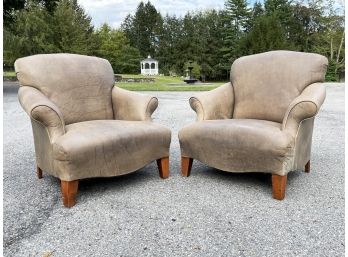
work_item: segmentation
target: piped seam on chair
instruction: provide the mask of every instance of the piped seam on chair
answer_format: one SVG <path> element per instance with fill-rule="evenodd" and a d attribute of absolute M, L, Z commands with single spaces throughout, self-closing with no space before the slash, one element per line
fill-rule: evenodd
<path fill-rule="evenodd" d="M 294 152 L 295 151 L 296 143 L 297 139 L 300 129 L 302 122 L 303 122 L 307 120 L 312 119 L 315 115 L 314 116 L 304 119 L 300 122 L 299 126 L 298 126 L 295 138 Z M 294 156 L 293 163 L 295 161 L 295 157 Z"/>
<path fill-rule="evenodd" d="M 146 117 L 144 118 L 147 119 L 147 118 L 151 120 L 152 118 L 151 116 L 156 109 L 157 109 L 158 105 L 158 98 L 156 97 L 151 97 L 151 98 L 147 104 L 146 110 L 145 112 L 145 116 L 147 116 L 148 112 L 149 113 L 149 117 Z M 152 104 L 151 104 L 153 100 L 155 101 L 154 104 L 155 105 L 153 110 L 151 111 L 152 110 L 148 110 L 150 109 Z"/>
<path fill-rule="evenodd" d="M 197 112 L 201 112 L 202 114 L 202 120 L 205 120 L 205 114 L 204 110 L 203 105 L 199 99 L 200 98 L 198 98 L 194 96 L 191 96 L 189 100 L 191 108 L 196 112 L 197 116 L 197 120 L 199 120 L 200 116 L 199 118 L 199 113 Z M 199 104 L 199 106 L 200 110 L 197 110 L 195 104 L 195 103 L 199 103 L 197 104 L 197 108 Z"/>
<path fill-rule="evenodd" d="M 35 120 L 39 122 L 46 127 L 58 127 L 56 126 L 48 126 L 39 121 L 33 117 L 33 112 L 36 108 L 41 107 L 46 107 L 50 109 L 57 114 L 58 117 L 62 125 L 63 130 L 64 134 L 66 132 L 65 129 L 65 125 L 60 116 L 55 110 L 50 107 L 51 106 L 40 104 L 42 105 L 38 105 L 32 108 L 30 112 L 30 117 L 31 117 Z"/>
<path fill-rule="evenodd" d="M 46 126 L 42 123 L 41 122 L 30 117 L 32 121 L 38 123 L 43 126 L 47 134 L 50 144 L 52 156 L 51 157 L 51 165 L 52 169 L 51 172 L 55 174 L 52 174 L 57 177 L 57 173 L 54 167 L 53 149 L 53 144 L 54 144 L 51 139 L 51 136 L 48 130 L 47 126 Z"/>
<path fill-rule="evenodd" d="M 30 117 L 33 121 L 42 125 L 45 129 L 45 130 L 47 133 L 50 143 L 52 143 L 51 137 L 46 125 L 30 116 Z"/>
<path fill-rule="evenodd" d="M 287 114 L 286 118 L 285 119 L 285 120 L 282 125 L 282 129 L 283 131 L 286 127 L 288 120 L 288 118 L 294 108 L 298 105 L 302 103 L 311 103 L 315 105 L 316 111 L 313 115 L 302 120 L 300 121 L 302 122 L 304 120 L 312 118 L 317 115 L 317 114 L 319 111 L 318 105 L 313 101 L 309 100 L 305 100 L 301 101 L 297 103 L 291 108 Z"/>
<path fill-rule="evenodd" d="M 232 114 L 231 119 L 233 119 L 235 110 L 235 103 L 236 105 L 235 101 L 236 103 L 235 98 L 235 91 L 232 81 L 230 81 L 230 82 L 232 89 L 233 93 L 233 97 L 232 101 L 233 99 Z"/>
<path fill-rule="evenodd" d="M 47 105 L 42 104 L 40 105 L 34 106 L 30 111 L 30 117 L 37 121 L 38 122 L 40 122 L 42 125 L 47 126 L 45 125 L 39 121 L 35 119 L 32 114 L 33 110 L 37 108 L 38 107 L 42 106 L 46 107 L 50 109 L 56 113 L 58 117 L 61 122 L 64 134 L 65 132 L 65 122 L 61 119 L 61 115 L 58 114 L 58 112 L 49 106 Z M 29 85 L 24 85 L 20 84 L 20 86 L 31 87 L 37 90 L 45 96 L 41 91 L 42 90 L 37 89 L 35 86 Z M 19 101 L 22 106 L 23 106 L 23 104 L 20 98 L 19 97 Z M 21 72 L 16 72 L 16 75 L 20 73 Z"/>

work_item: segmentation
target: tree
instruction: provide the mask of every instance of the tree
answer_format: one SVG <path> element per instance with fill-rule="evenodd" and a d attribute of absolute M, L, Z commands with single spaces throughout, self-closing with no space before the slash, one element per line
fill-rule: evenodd
<path fill-rule="evenodd" d="M 328 0 L 325 7 L 326 13 L 321 19 L 321 23 L 323 26 L 323 30 L 317 35 L 319 43 L 314 46 L 313 49 L 315 52 L 323 54 L 327 56 L 329 60 L 329 67 L 327 75 L 332 80 L 338 80 L 339 74 L 344 71 L 345 51 L 344 45 L 345 35 L 344 20 L 344 16 L 339 14 L 334 0 Z"/>
<path fill-rule="evenodd" d="M 18 11 L 24 9 L 26 5 L 27 7 L 32 2 L 39 4 L 44 6 L 47 11 L 51 13 L 53 12 L 59 0 L 8 0 L 4 0 L 3 3 L 3 10 L 4 26 L 8 29 L 10 29 L 12 24 L 15 22 L 15 18 L 16 14 Z"/>
<path fill-rule="evenodd" d="M 57 6 L 49 23 L 52 27 L 54 34 L 53 41 L 59 52 L 65 52 L 81 54 L 88 54 L 91 50 L 91 44 L 90 46 L 93 31 L 93 27 L 91 24 L 91 19 L 78 4 L 76 0 L 61 0 Z"/>
<path fill-rule="evenodd" d="M 8 66 L 12 66 L 15 60 L 20 57 L 30 55 L 42 53 L 48 53 L 56 51 L 56 49 L 51 39 L 53 35 L 51 28 L 47 22 L 49 14 L 37 4 L 32 2 L 26 7 L 28 8 L 22 10 L 18 13 L 15 25 L 12 30 L 5 28 L 4 31 L 4 64 Z"/>
<path fill-rule="evenodd" d="M 197 60 L 201 67 L 201 78 L 204 82 L 207 79 L 225 79 L 225 72 L 220 68 L 221 64 L 225 64 L 225 61 L 221 53 L 220 49 L 223 45 L 223 40 L 221 36 L 223 32 L 223 26 L 224 22 L 220 12 L 213 10 L 202 12 L 197 14 L 197 25 L 195 29 L 198 31 L 199 37 L 198 35 L 199 40 L 198 41 L 201 46 L 197 49 L 202 49 L 197 54 Z"/>
<path fill-rule="evenodd" d="M 139 51 L 129 45 L 129 40 L 126 38 L 125 33 L 120 30 L 115 29 L 111 29 L 111 27 L 104 23 L 95 33 L 100 41 L 100 46 L 97 55 L 101 57 L 105 58 L 109 60 L 115 72 L 120 73 L 139 73 L 139 64 L 141 57 Z"/>
<path fill-rule="evenodd" d="M 315 34 L 319 24 L 315 22 L 313 15 L 313 10 L 311 8 L 298 3 L 293 6 L 293 15 L 294 17 L 293 22 L 290 27 L 291 33 L 291 40 L 296 46 L 297 50 L 304 51 L 311 51 L 312 41 L 313 37 L 312 36 L 314 32 Z"/>
<path fill-rule="evenodd" d="M 259 53 L 272 50 L 287 49 L 292 49 L 287 42 L 285 32 L 277 16 L 273 14 L 274 15 L 263 15 L 258 18 L 254 26 L 250 32 L 246 36 L 243 40 L 241 50 L 245 54 L 252 54 Z"/>
<path fill-rule="evenodd" d="M 182 21 L 175 16 L 166 15 L 163 19 L 162 32 L 159 36 L 158 50 L 156 54 L 156 57 L 160 63 L 160 72 L 167 75 L 175 73 L 181 74 L 182 64 L 178 64 L 183 57 L 183 53 L 180 53 L 178 48 L 179 42 L 182 37 Z"/>
<path fill-rule="evenodd" d="M 265 0 L 264 5 L 266 15 L 270 15 L 275 14 L 279 19 L 281 24 L 285 29 L 288 25 L 292 18 L 292 9 L 291 4 L 289 0 Z"/>
<path fill-rule="evenodd" d="M 150 2 L 140 2 L 134 15 L 128 15 L 122 23 L 121 30 L 112 28 L 106 24 L 96 30 L 91 24 L 91 19 L 79 5 L 77 0 L 4 0 L 4 64 L 12 66 L 15 59 L 23 56 L 41 53 L 66 52 L 100 56 L 109 60 L 117 73 L 139 72 L 139 60 L 150 54 L 160 61 L 160 73 L 184 75 L 185 64 L 191 59 L 199 68 L 198 78 L 212 80 L 228 79 L 232 62 L 240 56 L 278 49 L 287 49 L 308 52 L 314 52 L 327 56 L 329 60 L 328 79 L 337 79 L 339 74 L 344 71 L 345 41 L 344 15 L 343 7 L 337 8 L 337 3 L 333 0 L 265 0 L 264 5 L 259 2 L 254 3 L 253 8 L 249 9 L 246 0 L 226 0 L 224 10 L 210 10 L 195 12 L 187 12 L 182 18 L 167 14 L 164 18 Z"/>
<path fill-rule="evenodd" d="M 161 15 L 151 3 L 150 1 L 145 4 L 142 1 L 138 6 L 136 12 L 134 16 L 128 15 L 124 21 L 121 26 L 122 30 L 126 33 L 127 38 L 130 40 L 131 46 L 136 47 L 140 52 L 143 57 L 145 57 L 150 54 L 150 55 L 155 56 L 157 52 L 158 48 L 159 40 L 159 35 L 161 31 L 163 20 Z"/>
<path fill-rule="evenodd" d="M 255 2 L 251 12 L 250 20 L 249 24 L 251 27 L 252 29 L 252 27 L 255 23 L 258 18 L 265 13 L 265 11 L 261 3 L 259 2 Z"/>
<path fill-rule="evenodd" d="M 43 4 L 36 1 L 28 1 L 24 9 L 20 10 L 16 15 L 16 20 L 11 29 L 5 27 L 4 34 L 4 64 L 12 66 L 17 58 L 29 55 L 44 53 L 63 52 L 85 54 L 93 54 L 97 45 L 93 36 L 93 27 L 91 24 L 91 18 L 85 14 L 83 9 L 79 6 L 76 0 L 61 0 L 57 5 L 53 13 L 50 13 Z"/>
<path fill-rule="evenodd" d="M 285 33 L 287 40 L 289 40 L 293 37 L 290 33 L 291 31 L 290 27 L 293 22 L 292 8 L 290 0 L 265 0 L 264 4 L 265 10 L 265 14 L 269 16 L 274 16 L 273 20 L 274 19 L 278 19 Z"/>
<path fill-rule="evenodd" d="M 250 10 L 247 6 L 246 0 L 226 0 L 225 5 L 225 10 L 222 14 L 224 18 L 225 22 L 223 26 L 224 28 L 223 37 L 224 41 L 224 45 L 221 49 L 226 64 L 225 68 L 228 75 L 230 65 L 234 60 L 240 56 L 238 50 L 241 38 L 242 38 L 248 27 L 248 21 L 250 18 Z"/>
<path fill-rule="evenodd" d="M 3 3 L 3 13 L 4 25 L 5 27 L 9 27 L 14 21 L 14 15 L 15 11 L 19 10 L 24 8 L 25 4 L 25 0 L 4 0 Z"/>
<path fill-rule="evenodd" d="M 225 5 L 226 13 L 226 17 L 228 20 L 230 24 L 230 28 L 232 32 L 236 33 L 237 38 L 240 38 L 241 34 L 246 28 L 247 22 L 250 17 L 250 11 L 245 0 L 226 0 Z"/>

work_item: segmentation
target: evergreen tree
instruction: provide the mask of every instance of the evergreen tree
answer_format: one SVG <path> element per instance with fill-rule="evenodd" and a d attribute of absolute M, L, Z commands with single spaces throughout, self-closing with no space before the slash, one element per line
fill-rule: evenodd
<path fill-rule="evenodd" d="M 182 66 L 178 65 L 178 60 L 182 59 L 182 53 L 179 52 L 178 45 L 178 41 L 180 41 L 182 30 L 182 21 L 175 16 L 171 16 L 167 15 L 163 18 L 162 32 L 159 37 L 158 51 L 156 57 L 160 63 L 160 72 L 167 75 L 172 74 L 181 74 L 181 70 L 180 70 Z"/>
<path fill-rule="evenodd" d="M 37 3 L 32 2 L 28 4 L 27 8 L 20 11 L 17 16 L 15 25 L 11 30 L 5 27 L 4 32 L 4 64 L 8 66 L 12 66 L 15 60 L 23 56 L 45 53 L 55 52 L 57 50 L 52 41 L 53 33 L 48 22 L 49 18 L 47 11 L 42 9 Z"/>
<path fill-rule="evenodd" d="M 50 23 L 54 32 L 54 44 L 58 49 L 59 52 L 65 52 L 83 54 L 87 54 L 90 52 L 91 48 L 90 42 L 93 31 L 93 27 L 91 24 L 91 19 L 78 4 L 76 0 L 61 0 L 57 6 Z"/>
<path fill-rule="evenodd" d="M 226 0 L 225 5 L 226 13 L 226 17 L 228 20 L 230 26 L 231 32 L 236 33 L 236 38 L 240 38 L 241 34 L 246 28 L 247 22 L 250 17 L 250 11 L 247 5 L 247 4 L 246 0 Z"/>
<path fill-rule="evenodd" d="M 21 10 L 25 8 L 25 6 L 30 6 L 30 4 L 34 3 L 40 5 L 42 5 L 49 13 L 53 12 L 59 0 L 4 0 L 3 3 L 3 14 L 4 26 L 5 26 L 7 30 L 12 28 L 13 23 L 15 22 L 16 14 L 19 10 Z"/>
<path fill-rule="evenodd" d="M 265 11 L 261 3 L 259 2 L 255 2 L 253 8 L 252 7 L 251 18 L 251 23 L 253 24 L 256 19 L 262 15 L 263 15 Z"/>
<path fill-rule="evenodd" d="M 91 24 L 91 18 L 85 14 L 84 10 L 79 6 L 76 0 L 60 0 L 52 14 L 47 10 L 46 6 L 41 3 L 36 3 L 39 1 L 29 1 L 24 9 L 20 10 L 16 16 L 16 20 L 11 29 L 5 28 L 4 37 L 4 61 L 6 65 L 12 65 L 17 58 L 29 55 L 44 53 L 63 52 L 85 54 L 94 54 L 96 50 L 97 45 L 96 39 L 93 35 L 93 27 Z"/>
<path fill-rule="evenodd" d="M 217 80 L 228 79 L 231 63 L 239 56 L 277 49 L 287 49 L 314 52 L 327 56 L 329 60 L 328 79 L 337 79 L 339 74 L 344 71 L 345 41 L 344 14 L 342 6 L 338 11 L 334 0 L 306 0 L 293 3 L 289 0 L 265 0 L 264 5 L 256 1 L 250 11 L 245 0 L 226 0 L 225 9 L 219 11 L 213 10 L 187 13 L 182 17 L 167 15 L 163 18 L 150 2 L 140 3 L 134 15 L 128 15 L 122 24 L 121 31 L 104 25 L 96 31 L 91 24 L 91 19 L 80 6 L 76 0 L 18 0 L 10 1 L 4 0 L 4 65 L 12 65 L 18 57 L 41 53 L 66 52 L 100 56 L 109 60 L 117 73 L 139 73 L 139 60 L 150 54 L 160 61 L 160 73 L 184 75 L 185 64 L 191 59 L 199 69 L 196 76 L 204 80 Z"/>
<path fill-rule="evenodd" d="M 289 0 L 265 0 L 264 4 L 265 10 L 266 15 L 272 15 L 276 17 L 280 22 L 288 37 L 290 37 L 289 32 L 289 27 L 290 27 L 293 20 L 292 10 L 291 3 Z"/>
<path fill-rule="evenodd" d="M 129 41 L 126 37 L 124 32 L 120 30 L 115 29 L 111 29 L 111 27 L 104 23 L 95 33 L 99 40 L 100 44 L 98 51 L 97 56 L 107 59 L 111 64 L 113 68 L 116 73 L 139 73 L 139 63 L 141 59 L 140 53 L 137 49 L 130 46 Z"/>
<path fill-rule="evenodd" d="M 230 64 L 237 58 L 241 55 L 238 50 L 241 38 L 248 27 L 248 21 L 250 17 L 250 9 L 248 8 L 246 0 L 226 0 L 225 5 L 225 12 L 221 14 L 224 15 L 225 22 L 223 35 L 224 39 L 224 45 L 221 49 L 224 58 L 227 65 L 225 67 L 226 72 L 228 73 Z"/>
<path fill-rule="evenodd" d="M 125 20 L 122 24 L 121 28 L 126 34 L 129 39 L 132 46 L 137 48 L 140 52 L 143 57 L 145 57 L 150 54 L 150 55 L 155 56 L 158 48 L 159 40 L 159 35 L 161 31 L 163 20 L 161 15 L 151 3 L 150 1 L 145 4 L 142 1 L 138 6 L 136 12 L 134 16 L 128 15 Z"/>
<path fill-rule="evenodd" d="M 250 32 L 246 35 L 242 42 L 240 50 L 245 54 L 253 54 L 273 50 L 287 49 L 291 49 L 290 45 L 288 44 L 285 32 L 277 16 L 273 14 L 274 15 L 263 15 L 258 18 L 254 26 Z"/>

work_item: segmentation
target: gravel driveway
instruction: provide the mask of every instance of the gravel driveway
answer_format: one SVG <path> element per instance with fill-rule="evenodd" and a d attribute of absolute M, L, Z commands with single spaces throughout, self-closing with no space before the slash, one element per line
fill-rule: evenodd
<path fill-rule="evenodd" d="M 76 206 L 70 209 L 63 208 L 60 196 L 59 180 L 46 174 L 42 180 L 36 178 L 33 140 L 30 121 L 18 103 L 16 87 L 5 82 L 4 92 L 4 256 L 11 256 L 58 256 L 197 256 L 331 256 L 344 256 L 344 84 L 327 84 L 327 98 L 315 122 L 310 174 L 298 171 L 289 174 L 285 201 L 277 201 L 272 198 L 270 174 L 237 174 L 222 172 L 195 161 L 189 179 L 180 176 L 180 156 L 177 133 L 180 128 L 195 119 L 195 113 L 189 108 L 188 99 L 193 92 L 146 92 L 159 97 L 160 106 L 154 114 L 154 121 L 168 126 L 172 131 L 170 163 L 171 174 L 168 180 L 160 180 L 155 162 L 134 173 L 125 176 L 105 179 L 91 179 L 81 181 Z"/>

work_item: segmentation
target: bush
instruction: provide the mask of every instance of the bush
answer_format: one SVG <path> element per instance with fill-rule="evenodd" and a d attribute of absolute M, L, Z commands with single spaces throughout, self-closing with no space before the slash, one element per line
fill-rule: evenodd
<path fill-rule="evenodd" d="M 339 77 L 337 71 L 336 62 L 334 61 L 329 61 L 329 62 L 326 75 L 325 80 L 326 81 L 333 82 L 337 82 L 339 81 Z"/>

